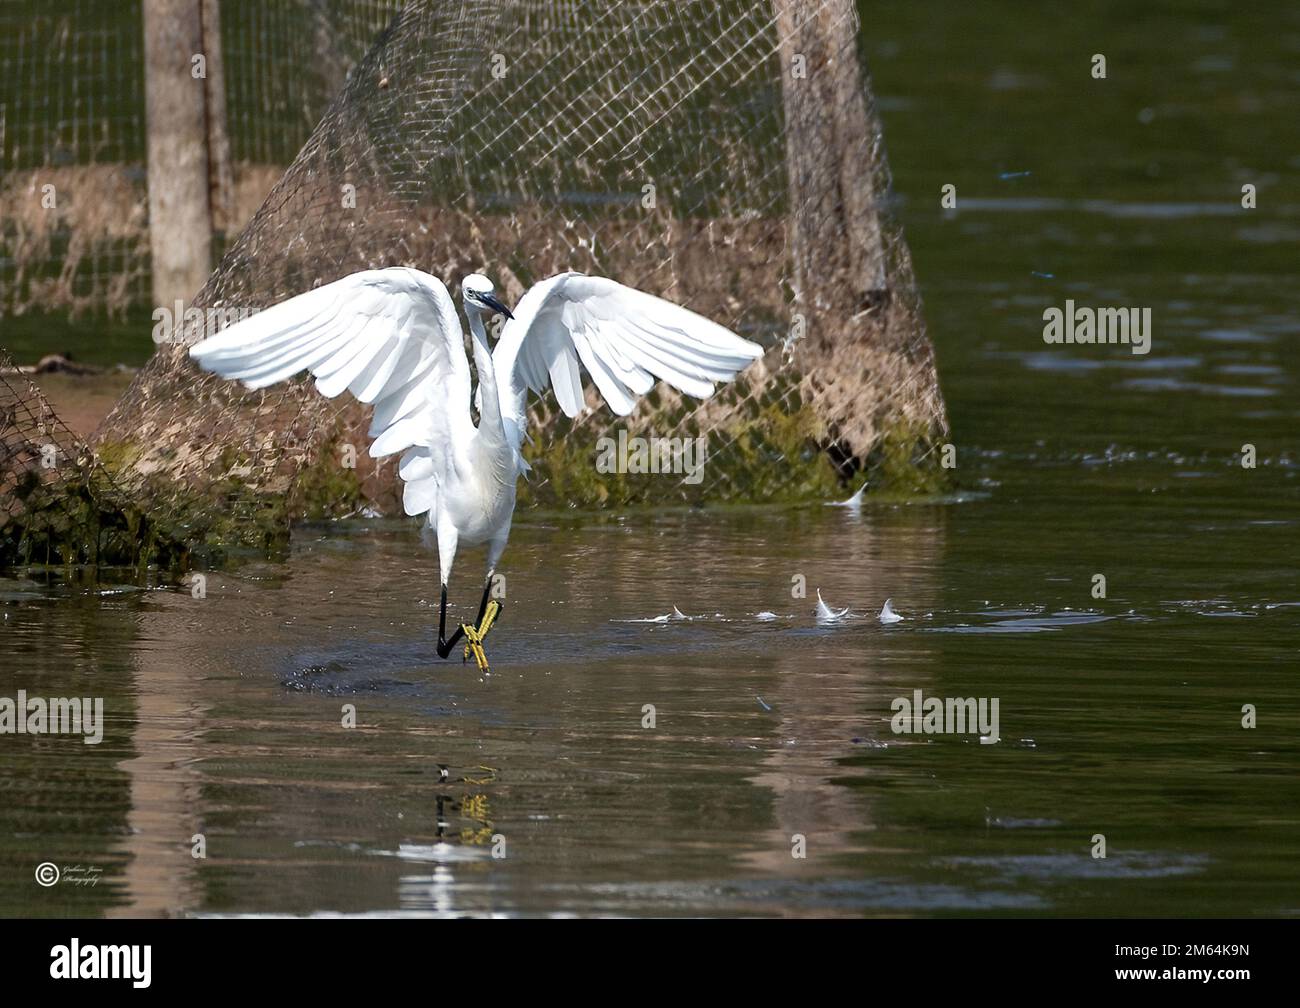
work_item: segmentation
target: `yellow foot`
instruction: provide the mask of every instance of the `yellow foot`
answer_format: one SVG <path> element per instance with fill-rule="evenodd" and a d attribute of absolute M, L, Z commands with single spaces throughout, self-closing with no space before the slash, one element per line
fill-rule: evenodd
<path fill-rule="evenodd" d="M 480 640 L 486 637 L 501 609 L 500 603 L 496 599 L 491 599 L 488 603 L 481 621 L 477 629 L 479 634 Z"/>
<path fill-rule="evenodd" d="M 483 646 L 483 641 L 491 628 L 501 608 L 498 600 L 492 599 L 488 603 L 481 621 L 477 628 L 464 624 L 461 628 L 466 639 L 466 643 L 463 654 L 463 661 L 467 661 L 472 653 L 480 671 L 489 671 L 488 661 Z"/>
<path fill-rule="evenodd" d="M 463 623 L 461 628 L 466 640 L 463 656 L 463 661 L 467 661 L 472 653 L 480 671 L 488 671 L 489 667 L 486 655 L 482 646 L 482 639 L 476 628 Z"/>

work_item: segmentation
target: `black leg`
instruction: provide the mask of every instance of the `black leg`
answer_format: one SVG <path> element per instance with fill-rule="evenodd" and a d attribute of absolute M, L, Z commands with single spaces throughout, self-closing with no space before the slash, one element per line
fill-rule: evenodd
<path fill-rule="evenodd" d="M 441 594 L 439 629 L 439 638 L 437 649 L 439 657 L 446 659 L 453 649 L 461 640 L 464 636 L 463 626 L 458 626 L 450 639 L 446 638 L 445 627 L 447 604 L 447 593 L 444 585 Z M 492 578 L 489 577 L 485 586 L 478 613 L 474 623 L 474 627 L 481 627 L 491 598 Z M 502 608 L 498 602 L 498 614 Z"/>
<path fill-rule="evenodd" d="M 441 597 L 439 628 L 439 639 L 437 647 L 437 651 L 440 658 L 447 658 L 452 650 L 463 636 L 463 630 L 458 627 L 450 640 L 445 639 L 445 626 L 447 603 L 447 594 L 446 587 L 442 586 Z"/>
<path fill-rule="evenodd" d="M 480 605 L 479 611 L 474 624 L 476 627 L 481 625 L 489 601 L 493 578 L 489 577 L 485 586 Z"/>

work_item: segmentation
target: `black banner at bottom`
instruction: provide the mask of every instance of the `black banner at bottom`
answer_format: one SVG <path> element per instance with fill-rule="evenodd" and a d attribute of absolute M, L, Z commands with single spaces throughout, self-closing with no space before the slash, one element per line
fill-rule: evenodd
<path fill-rule="evenodd" d="M 1261 981 L 1286 981 L 1294 968 L 1282 961 L 1293 935 L 1285 921 L 1038 920 L 688 921 L 618 922 L 591 932 L 580 923 L 545 928 L 532 921 L 466 928 L 433 919 L 237 919 L 0 921 L 0 955 L 8 993 L 59 989 L 92 996 L 99 993 L 236 994 L 284 983 L 296 994 L 374 994 L 378 985 L 418 982 L 426 976 L 436 991 L 467 970 L 488 986 L 507 977 L 549 993 L 586 991 L 620 997 L 628 977 L 719 987 L 732 994 L 756 985 L 762 995 L 806 996 L 829 983 L 848 983 L 868 997 L 885 990 L 978 995 L 1126 989 L 1186 993 L 1197 989 L 1228 997 Z"/>

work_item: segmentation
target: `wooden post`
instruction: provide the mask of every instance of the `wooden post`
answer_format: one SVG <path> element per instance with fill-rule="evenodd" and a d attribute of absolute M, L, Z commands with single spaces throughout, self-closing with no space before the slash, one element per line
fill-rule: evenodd
<path fill-rule="evenodd" d="M 227 110 L 220 26 L 220 0 L 201 0 L 202 12 L 203 51 L 206 55 L 207 73 L 205 92 L 209 170 L 209 197 L 213 231 L 227 238 L 231 230 L 246 222 L 234 220 L 234 188 L 230 141 L 227 126 Z"/>
<path fill-rule="evenodd" d="M 805 338 L 794 345 L 804 401 L 813 403 L 827 433 L 827 446 L 842 475 L 858 477 L 864 468 L 879 474 L 882 447 L 905 464 L 883 478 L 916 487 L 930 485 L 933 464 L 921 465 L 948 429 L 931 346 L 927 338 L 906 244 L 884 205 L 889 175 L 883 148 L 882 130 L 859 59 L 855 0 L 771 0 L 779 52 L 789 193 L 788 236 L 796 313 L 806 324 Z"/>
<path fill-rule="evenodd" d="M 872 187 L 878 129 L 868 108 L 857 58 L 857 14 L 852 0 L 772 0 L 778 36 L 789 178 L 791 238 L 794 256 L 794 281 L 796 297 L 813 311 L 846 312 L 851 315 L 877 305 L 887 297 L 886 259 L 882 231 Z"/>
<path fill-rule="evenodd" d="M 313 44 L 316 54 L 314 65 L 322 95 L 326 95 L 331 100 L 342 91 L 347 79 L 347 67 L 335 35 L 336 26 L 332 23 L 328 11 L 322 2 L 318 1 L 310 4 L 309 13 L 312 23 Z"/>
<path fill-rule="evenodd" d="M 189 301 L 205 281 L 211 266 L 212 224 L 208 144 L 206 81 L 193 75 L 194 57 L 203 53 L 202 0 L 143 0 L 148 191 L 154 304 L 170 308 L 178 300 Z"/>

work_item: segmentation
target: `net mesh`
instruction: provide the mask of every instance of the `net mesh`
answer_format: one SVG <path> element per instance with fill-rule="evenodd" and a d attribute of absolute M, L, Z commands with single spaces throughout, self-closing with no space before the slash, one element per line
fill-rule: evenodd
<path fill-rule="evenodd" d="M 186 544 L 156 527 L 147 514 L 122 492 L 83 441 L 60 420 L 37 385 L 21 373 L 7 353 L 0 349 L 0 560 L 9 565 L 65 566 L 92 570 L 102 566 L 144 568 L 152 562 L 181 567 L 188 559 Z"/>
<path fill-rule="evenodd" d="M 581 0 L 410 0 L 349 72 L 346 53 L 312 68 L 321 89 L 343 82 L 323 118 L 193 301 L 202 314 L 159 349 L 101 428 L 96 443 L 122 489 L 166 527 L 196 527 L 194 509 L 210 509 L 209 531 L 262 545 L 289 514 L 396 510 L 399 490 L 391 461 L 373 464 L 365 454 L 366 411 L 345 397 L 327 402 L 301 381 L 253 394 L 193 369 L 184 346 L 228 319 L 364 268 L 411 264 L 455 283 L 464 273 L 487 271 L 507 300 L 517 300 L 531 283 L 568 268 L 603 275 L 685 304 L 769 348 L 765 359 L 703 404 L 658 387 L 625 419 L 599 407 L 570 422 L 547 396 L 533 405 L 532 477 L 520 499 L 548 503 L 756 501 L 831 494 L 864 466 L 901 481 L 922 472 L 947 427 L 906 245 L 887 208 L 890 183 L 880 130 L 860 66 L 856 14 L 848 0 L 733 0 L 615 3 Z M 707 461 L 696 473 L 597 473 L 594 461 L 601 438 L 702 437 Z M 231 117 L 291 121 L 305 100 L 294 85 L 260 84 L 262 98 L 240 96 L 229 82 Z M 276 128 L 260 126 L 232 144 L 240 163 L 275 160 Z M 351 38 L 380 21 L 377 5 L 353 5 Z M 247 53 L 222 10 L 224 45 L 233 68 Z M 338 26 L 346 11 L 325 3 L 308 6 L 313 23 Z"/>
<path fill-rule="evenodd" d="M 144 210 L 144 140 L 140 13 L 136 5 L 76 4 L 80 10 L 49 11 L 49 5 L 0 2 L 0 229 L 0 317 L 34 309 L 78 313 L 103 309 L 116 313 L 148 297 L 147 226 Z M 122 74 L 122 67 L 134 68 L 135 74 Z"/>
<path fill-rule="evenodd" d="M 147 201 L 144 24 L 140 0 L 0 0 L 0 305 L 0 317 L 47 312 L 84 320 L 132 318 L 152 311 Z M 403 4 L 397 0 L 219 0 L 228 136 L 233 160 L 230 220 L 219 222 L 234 234 L 250 219 L 286 166 L 290 164 L 356 63 Z"/>

